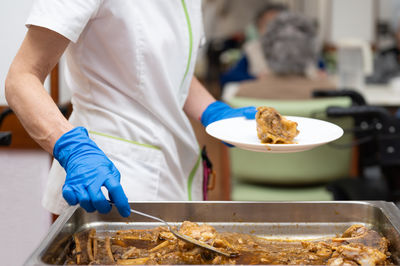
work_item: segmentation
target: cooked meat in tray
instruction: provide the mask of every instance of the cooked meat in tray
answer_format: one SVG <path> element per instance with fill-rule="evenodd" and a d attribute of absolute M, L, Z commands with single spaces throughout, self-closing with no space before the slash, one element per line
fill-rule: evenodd
<path fill-rule="evenodd" d="M 81 265 L 139 265 L 148 264 L 152 265 L 159 264 L 237 264 L 320 265 L 392 265 L 391 254 L 388 250 L 388 240 L 375 231 L 369 229 L 362 225 L 354 225 L 349 228 L 339 237 L 310 241 L 276 240 L 264 239 L 255 235 L 229 232 L 218 233 L 213 227 L 206 224 L 201 225 L 186 221 L 180 228 L 180 233 L 188 235 L 198 240 L 203 241 L 215 247 L 228 252 L 234 252 L 239 255 L 233 259 L 209 251 L 177 239 L 166 227 L 158 227 L 146 230 L 141 229 L 121 230 L 112 233 L 108 232 L 98 232 L 94 229 L 86 230 L 73 235 L 73 241 L 67 255 L 65 264 Z"/>
<path fill-rule="evenodd" d="M 271 265 L 275 264 L 342 265 L 387 265 L 399 263 L 400 239 L 400 212 L 393 203 L 383 202 L 273 202 L 269 203 L 229 202 L 144 202 L 130 204 L 136 210 L 158 215 L 177 227 L 180 232 L 207 243 L 222 251 L 240 254 L 236 257 L 231 258 L 208 251 L 178 239 L 161 224 L 136 215 L 128 218 L 121 218 L 115 210 L 106 215 L 95 213 L 87 213 L 79 208 L 72 208 L 60 217 L 52 227 L 47 237 L 24 265 L 125 265 L 146 264 L 150 265 L 163 264 L 258 264 Z"/>

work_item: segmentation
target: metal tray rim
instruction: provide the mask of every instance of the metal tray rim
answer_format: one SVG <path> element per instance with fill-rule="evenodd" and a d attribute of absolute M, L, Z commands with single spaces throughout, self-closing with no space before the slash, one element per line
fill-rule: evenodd
<path fill-rule="evenodd" d="M 262 201 L 136 201 L 131 204 L 169 204 L 173 203 L 184 204 L 226 204 L 230 205 L 245 204 L 288 204 L 292 205 L 301 204 L 315 204 L 338 205 L 352 204 L 367 205 L 380 209 L 397 231 L 400 232 L 400 211 L 394 203 L 382 201 L 272 201 L 268 202 Z M 77 206 L 71 206 L 62 214 L 50 228 L 48 233 L 41 242 L 40 244 L 28 258 L 24 264 L 25 265 L 51 265 L 43 263 L 40 259 L 48 244 L 52 242 L 57 236 L 57 235 L 66 223 L 72 216 L 79 207 Z"/>

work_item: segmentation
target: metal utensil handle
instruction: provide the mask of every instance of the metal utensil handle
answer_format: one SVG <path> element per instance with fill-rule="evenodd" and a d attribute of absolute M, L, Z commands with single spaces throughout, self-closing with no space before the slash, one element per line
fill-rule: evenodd
<path fill-rule="evenodd" d="M 151 219 L 156 220 L 163 223 L 167 225 L 170 230 L 170 225 L 165 221 L 157 217 L 144 213 L 141 212 L 136 210 L 130 209 L 131 212 Z"/>
<path fill-rule="evenodd" d="M 188 242 L 206 249 L 227 257 L 234 258 L 238 256 L 238 253 L 229 253 L 221 251 L 214 247 L 206 243 L 199 241 L 198 240 L 186 235 L 180 233 L 173 230 L 170 230 L 174 235 L 183 240 Z"/>

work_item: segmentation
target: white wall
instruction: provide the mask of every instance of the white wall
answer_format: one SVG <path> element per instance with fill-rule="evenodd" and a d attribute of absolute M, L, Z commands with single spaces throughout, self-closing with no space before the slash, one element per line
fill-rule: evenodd
<path fill-rule="evenodd" d="M 370 42 L 374 41 L 375 18 L 374 9 L 374 0 L 332 0 L 331 40 L 329 41 L 336 42 L 345 39 L 351 38 L 354 39 L 358 39 Z"/>
<path fill-rule="evenodd" d="M 1 35 L 0 41 L 0 105 L 7 105 L 4 93 L 4 83 L 9 67 L 19 48 L 23 40 L 27 30 L 25 26 L 25 22 L 29 13 L 30 7 L 31 9 L 32 0 L 22 0 L 12 1 L 6 0 L 4 1 L 0 1 L 0 37 Z M 69 101 L 70 95 L 65 83 L 61 77 L 60 97 L 63 102 Z M 50 79 L 47 78 L 44 85 L 46 90 L 49 91 L 50 85 Z"/>
<path fill-rule="evenodd" d="M 398 0 L 380 0 L 378 1 L 379 7 L 378 17 L 380 20 L 387 21 L 391 21 L 395 12 L 399 12 L 400 10 L 398 10 L 400 7 L 400 1 Z"/>
<path fill-rule="evenodd" d="M 24 37 L 26 30 L 24 23 L 26 19 L 30 9 L 32 0 L 19 0 L 17 1 L 0 1 L 0 37 L 0 80 L 1 84 L 0 97 L 0 105 L 6 105 L 6 101 L 4 95 L 4 83 L 6 75 L 8 71 L 9 66 L 17 51 Z"/>
<path fill-rule="evenodd" d="M 41 207 L 41 197 L 50 165 L 50 157 L 46 152 L 39 150 L 0 150 L 0 218 L 0 233 L 1 235 L 0 248 L 1 265 L 21 265 L 38 245 L 46 234 L 51 223 L 51 219 L 50 214 Z"/>

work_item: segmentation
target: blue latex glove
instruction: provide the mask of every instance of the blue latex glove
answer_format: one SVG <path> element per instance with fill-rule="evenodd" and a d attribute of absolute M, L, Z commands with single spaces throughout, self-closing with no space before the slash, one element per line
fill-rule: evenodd
<path fill-rule="evenodd" d="M 106 187 L 110 196 L 121 215 L 127 218 L 130 214 L 130 207 L 126 196 L 120 183 L 120 174 L 114 165 L 99 148 L 89 137 L 86 129 L 82 127 L 77 127 L 62 135 L 57 141 L 53 150 L 53 155 L 63 167 L 67 173 L 65 183 L 62 190 L 63 196 L 69 205 L 75 205 L 79 203 L 86 211 L 91 212 L 97 210 L 101 213 L 107 213 L 111 210 L 111 206 L 104 196 L 101 190 L 102 185 Z"/>
<path fill-rule="evenodd" d="M 203 113 L 201 117 L 201 122 L 205 127 L 214 122 L 224 119 L 243 116 L 249 119 L 255 119 L 255 115 L 257 112 L 256 107 L 252 106 L 240 108 L 233 108 L 226 104 L 219 101 L 217 101 L 210 104 Z"/>

